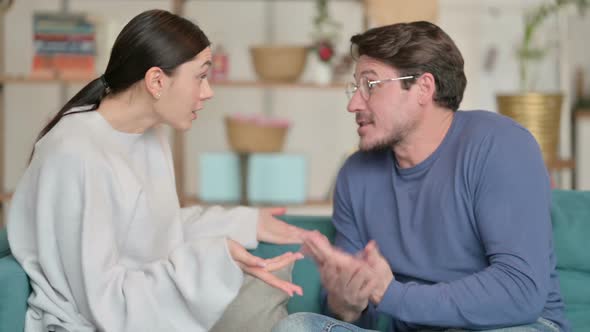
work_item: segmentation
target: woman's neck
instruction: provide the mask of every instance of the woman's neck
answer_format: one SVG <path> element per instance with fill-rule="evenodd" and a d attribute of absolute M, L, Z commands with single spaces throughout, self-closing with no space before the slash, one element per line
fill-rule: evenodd
<path fill-rule="evenodd" d="M 158 123 L 156 115 L 153 111 L 153 101 L 134 89 L 129 90 L 116 95 L 105 97 L 101 102 L 97 110 L 113 128 L 119 131 L 127 133 L 142 133 L 154 126 Z"/>

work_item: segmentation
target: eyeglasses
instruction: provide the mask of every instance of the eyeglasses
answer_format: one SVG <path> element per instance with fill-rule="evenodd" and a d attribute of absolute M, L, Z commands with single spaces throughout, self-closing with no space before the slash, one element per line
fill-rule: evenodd
<path fill-rule="evenodd" d="M 370 80 L 365 77 L 361 77 L 358 84 L 354 82 L 349 82 L 346 87 L 346 93 L 350 101 L 356 92 L 356 91 L 360 89 L 361 97 L 366 101 L 369 99 L 373 89 L 375 86 L 380 84 L 394 81 L 410 79 L 414 78 L 416 76 L 405 76 L 396 78 L 392 78 L 380 80 Z"/>

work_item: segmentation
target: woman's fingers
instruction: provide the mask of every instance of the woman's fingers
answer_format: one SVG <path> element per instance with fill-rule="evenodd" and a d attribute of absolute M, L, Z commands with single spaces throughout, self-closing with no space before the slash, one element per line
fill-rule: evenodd
<path fill-rule="evenodd" d="M 257 229 L 257 239 L 260 241 L 278 244 L 298 244 L 302 242 L 305 235 L 308 231 L 285 222 L 275 217 L 285 213 L 286 209 L 282 207 L 277 208 L 268 208 L 259 210 L 259 217 Z"/>
<path fill-rule="evenodd" d="M 228 247 L 232 257 L 243 271 L 286 293 L 290 296 L 294 294 L 303 295 L 301 287 L 281 279 L 270 272 L 278 270 L 304 257 L 301 253 L 296 253 L 288 252 L 276 257 L 271 258 L 266 260 L 251 254 L 245 248 L 235 241 L 228 239 Z"/>
<path fill-rule="evenodd" d="M 273 238 L 274 243 L 281 244 L 297 244 L 302 243 L 304 238 L 310 231 L 300 228 L 277 219 L 274 219 L 272 227 L 268 227 L 273 231 Z"/>
<path fill-rule="evenodd" d="M 284 223 L 283 231 L 282 238 L 283 236 L 283 241 L 284 243 L 288 243 L 297 244 L 302 243 L 303 239 L 305 236 L 309 231 L 306 230 L 289 224 L 288 223 Z"/>
<path fill-rule="evenodd" d="M 316 231 L 314 231 L 307 235 L 304 239 L 302 250 L 304 255 L 308 255 L 312 256 L 317 263 L 321 264 L 332 256 L 334 251 L 331 244 L 327 238 L 322 234 Z"/>
<path fill-rule="evenodd" d="M 269 259 L 265 260 L 266 267 L 264 268 L 268 271 L 275 271 L 281 269 L 290 264 L 300 259 L 304 258 L 303 254 L 297 253 L 288 252 L 279 256 Z"/>
<path fill-rule="evenodd" d="M 245 248 L 235 241 L 230 239 L 227 239 L 229 250 L 232 257 L 237 263 L 244 266 L 257 267 L 265 267 L 266 265 L 265 260 L 259 257 L 253 255 L 248 252 Z"/>
<path fill-rule="evenodd" d="M 275 216 L 282 215 L 286 213 L 286 208 L 284 207 L 273 207 L 275 208 L 270 208 L 262 209 L 268 211 L 270 215 Z"/>
<path fill-rule="evenodd" d="M 269 285 L 282 291 L 292 297 L 294 293 L 302 296 L 303 294 L 301 287 L 281 279 L 269 272 L 264 269 L 260 268 L 254 268 L 248 267 L 244 269 L 246 272 L 263 281 Z"/>

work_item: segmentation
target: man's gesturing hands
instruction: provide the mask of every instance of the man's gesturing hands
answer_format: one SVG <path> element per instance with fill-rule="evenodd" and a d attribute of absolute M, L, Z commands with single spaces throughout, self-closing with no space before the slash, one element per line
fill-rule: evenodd
<path fill-rule="evenodd" d="M 305 255 L 313 258 L 318 265 L 321 277 L 322 284 L 328 293 L 328 305 L 331 311 L 339 316 L 342 320 L 350 322 L 358 319 L 363 311 L 367 306 L 369 301 L 375 304 L 380 302 L 388 286 L 393 279 L 393 274 L 389 265 L 385 259 L 380 253 L 375 241 L 370 241 L 364 249 L 354 257 L 332 246 L 327 238 L 317 231 L 305 236 L 302 250 Z"/>

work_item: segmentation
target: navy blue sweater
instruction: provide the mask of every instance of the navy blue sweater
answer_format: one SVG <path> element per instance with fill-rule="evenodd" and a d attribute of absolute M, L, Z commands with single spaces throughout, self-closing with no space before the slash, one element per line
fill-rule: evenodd
<path fill-rule="evenodd" d="M 361 326 L 372 327 L 377 313 L 384 313 L 393 318 L 395 330 L 402 331 L 431 327 L 452 327 L 470 329 L 489 329 L 531 323 L 542 317 L 549 319 L 561 326 L 564 331 L 569 331 L 557 278 L 550 217 L 550 187 L 548 175 L 538 145 L 530 133 L 512 120 L 491 112 L 479 111 L 462 112 L 458 111 L 442 143 L 426 160 L 411 168 L 398 168 L 392 150 L 376 152 L 358 152 L 349 158 L 338 175 L 335 196 L 333 221 L 337 230 L 336 245 L 351 253 L 359 252 L 373 238 L 390 265 L 395 277 L 379 306 L 369 306 L 360 321 Z"/>

